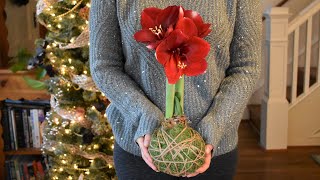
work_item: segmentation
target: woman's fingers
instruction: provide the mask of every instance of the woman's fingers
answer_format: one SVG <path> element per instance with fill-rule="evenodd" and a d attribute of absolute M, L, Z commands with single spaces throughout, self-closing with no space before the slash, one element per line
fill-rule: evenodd
<path fill-rule="evenodd" d="M 158 172 L 157 168 L 155 166 L 152 162 L 152 159 L 149 153 L 147 148 L 148 148 L 150 142 L 150 138 L 151 139 L 149 134 L 148 134 L 143 137 L 138 138 L 137 141 L 138 144 L 140 148 L 143 160 L 144 160 L 149 167 L 153 169 L 153 170 Z"/>
<path fill-rule="evenodd" d="M 193 177 L 199 174 L 204 172 L 210 167 L 211 159 L 211 152 L 213 148 L 213 146 L 211 145 L 206 145 L 205 150 L 205 155 L 204 164 L 198 169 L 193 173 L 187 175 L 187 177 Z"/>

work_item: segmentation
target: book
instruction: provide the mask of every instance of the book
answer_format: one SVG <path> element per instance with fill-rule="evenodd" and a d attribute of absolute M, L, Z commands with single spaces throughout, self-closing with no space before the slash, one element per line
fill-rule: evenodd
<path fill-rule="evenodd" d="M 2 113 L 2 117 L 1 121 L 3 129 L 3 133 L 4 147 L 4 151 L 9 151 L 11 149 L 10 140 L 11 142 L 10 137 L 10 127 L 9 123 L 8 108 L 6 105 L 5 107 L 2 103 L 1 109 Z"/>
<path fill-rule="evenodd" d="M 26 148 L 30 148 L 29 135 L 29 129 L 28 116 L 27 109 L 22 109 L 22 115 L 23 127 L 25 140 L 25 144 Z"/>
<path fill-rule="evenodd" d="M 15 110 L 16 109 L 12 108 L 10 110 L 10 119 L 11 123 L 10 132 L 13 136 L 13 145 L 12 150 L 17 150 L 18 145 L 17 140 L 16 124 L 15 121 Z"/>
<path fill-rule="evenodd" d="M 17 149 L 20 148 L 25 148 L 26 146 L 25 141 L 24 130 L 23 126 L 24 126 L 23 122 L 22 113 L 22 109 L 20 108 L 15 108 L 14 111 L 14 119 L 16 126 L 16 134 L 17 140 L 16 138 L 17 142 Z"/>

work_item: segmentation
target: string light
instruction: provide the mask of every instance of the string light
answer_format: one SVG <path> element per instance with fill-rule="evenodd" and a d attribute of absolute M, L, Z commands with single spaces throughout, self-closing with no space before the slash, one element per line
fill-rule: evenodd
<path fill-rule="evenodd" d="M 76 164 L 74 164 L 74 169 L 78 169 L 78 165 Z"/>
<path fill-rule="evenodd" d="M 114 136 L 111 136 L 110 139 L 113 140 L 114 138 Z"/>
<path fill-rule="evenodd" d="M 65 160 L 60 161 L 64 164 L 66 164 L 68 162 Z"/>
<path fill-rule="evenodd" d="M 62 21 L 62 17 L 58 17 L 60 18 L 57 20 Z"/>
<path fill-rule="evenodd" d="M 114 145 L 111 145 L 111 148 L 114 149 Z"/>
<path fill-rule="evenodd" d="M 52 27 L 51 24 L 48 24 L 47 26 L 48 28 Z"/>
<path fill-rule="evenodd" d="M 106 114 L 103 115 L 105 119 L 107 116 Z"/>
<path fill-rule="evenodd" d="M 55 63 L 55 60 L 53 59 L 50 60 L 52 61 L 50 62 Z"/>
<path fill-rule="evenodd" d="M 74 37 L 69 40 L 71 41 L 69 42 L 74 43 L 75 39 Z"/>
<path fill-rule="evenodd" d="M 70 14 L 70 18 L 75 18 L 75 15 L 74 14 Z"/>
<path fill-rule="evenodd" d="M 69 129 L 65 129 L 65 133 L 68 134 L 70 134 L 71 130 Z"/>
<path fill-rule="evenodd" d="M 74 66 L 69 67 L 73 70 L 74 70 Z"/>
<path fill-rule="evenodd" d="M 95 149 L 99 149 L 99 145 L 98 144 L 94 144 L 93 148 Z"/>
<path fill-rule="evenodd" d="M 68 58 L 68 62 L 71 64 L 72 63 L 72 59 L 70 58 Z"/>
<path fill-rule="evenodd" d="M 89 175 L 91 173 L 88 171 L 86 171 L 85 174 Z"/>
<path fill-rule="evenodd" d="M 91 109 L 94 110 L 96 109 L 95 106 L 92 106 Z"/>
<path fill-rule="evenodd" d="M 59 171 L 62 172 L 63 170 L 63 168 L 60 168 Z"/>
<path fill-rule="evenodd" d="M 87 74 L 87 71 L 85 70 L 82 72 L 85 74 Z"/>
<path fill-rule="evenodd" d="M 90 5 L 92 4 L 88 3 L 85 5 L 90 8 L 92 6 Z"/>
<path fill-rule="evenodd" d="M 90 43 L 88 43 L 88 46 L 90 46 Z"/>
<path fill-rule="evenodd" d="M 90 163 L 93 163 L 95 161 L 93 160 L 89 160 Z"/>
<path fill-rule="evenodd" d="M 86 20 L 85 23 L 88 24 L 89 22 L 90 21 Z"/>
<path fill-rule="evenodd" d="M 51 16 L 55 17 L 55 15 L 56 14 L 52 13 Z"/>
<path fill-rule="evenodd" d="M 74 0 L 73 2 L 72 0 L 72 5 L 76 5 L 77 3 L 78 2 Z"/>
<path fill-rule="evenodd" d="M 110 164 L 108 164 L 108 167 L 110 168 L 114 167 Z"/>
<path fill-rule="evenodd" d="M 56 26 L 60 29 L 62 27 L 61 24 L 59 24 Z"/>
<path fill-rule="evenodd" d="M 68 176 L 68 180 L 72 180 L 72 176 Z"/>

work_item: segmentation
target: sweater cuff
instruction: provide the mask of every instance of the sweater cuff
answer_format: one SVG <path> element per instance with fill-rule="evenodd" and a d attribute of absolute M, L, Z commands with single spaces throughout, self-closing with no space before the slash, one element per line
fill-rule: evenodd
<path fill-rule="evenodd" d="M 157 110 L 147 114 L 145 113 L 143 113 L 140 119 L 138 127 L 136 132 L 134 136 L 134 140 L 136 143 L 136 140 L 140 137 L 145 136 L 143 135 L 149 134 L 151 135 L 154 131 L 155 129 L 159 127 L 160 123 L 164 118 L 164 117 L 163 113 L 159 110 Z"/>
<path fill-rule="evenodd" d="M 196 130 L 198 131 L 204 140 L 206 144 L 209 144 L 213 146 L 212 157 L 221 139 L 222 134 L 222 130 L 216 125 L 218 124 L 214 122 L 214 119 L 212 115 L 207 115 L 198 123 L 197 128 Z"/>

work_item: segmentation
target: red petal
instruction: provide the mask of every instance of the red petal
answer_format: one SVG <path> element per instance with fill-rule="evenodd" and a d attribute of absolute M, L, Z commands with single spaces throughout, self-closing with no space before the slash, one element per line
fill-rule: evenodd
<path fill-rule="evenodd" d="M 182 46 L 188 39 L 189 38 L 180 31 L 182 30 L 174 30 L 169 36 L 160 43 L 156 49 L 156 58 L 163 66 L 167 62 L 172 55 L 174 50 Z"/>
<path fill-rule="evenodd" d="M 157 24 L 161 24 L 164 31 L 166 31 L 169 26 L 174 24 L 178 21 L 179 15 L 179 11 L 180 7 L 178 6 L 170 6 L 161 11 L 161 12 L 158 16 L 156 20 Z"/>
<path fill-rule="evenodd" d="M 158 15 L 159 15 L 162 10 L 157 8 L 151 7 L 152 8 L 148 8 L 144 9 L 142 13 L 141 14 L 141 24 L 142 28 L 152 28 L 156 26 L 159 26 L 159 24 L 156 24 L 156 19 Z"/>
<path fill-rule="evenodd" d="M 190 38 L 186 44 L 183 48 L 182 50 L 186 57 L 188 61 L 193 61 L 200 58 L 201 59 L 205 58 L 208 54 L 210 50 L 210 44 L 206 41 L 201 38 L 195 36 L 191 38 Z"/>
<path fill-rule="evenodd" d="M 209 29 L 211 25 L 212 24 L 204 24 L 204 23 L 201 16 L 200 15 L 200 14 L 194 11 L 190 10 L 186 10 L 184 13 L 184 16 L 193 20 L 193 21 L 197 27 L 198 31 L 198 36 L 202 38 L 208 35 L 211 31 L 211 29 Z"/>
<path fill-rule="evenodd" d="M 183 73 L 188 76 L 196 76 L 202 74 L 206 71 L 207 67 L 207 63 L 205 59 L 198 59 L 188 63 L 186 68 L 184 69 Z"/>
<path fill-rule="evenodd" d="M 175 59 L 174 55 L 171 55 L 171 56 L 165 65 L 165 73 L 168 79 L 169 84 L 175 84 L 179 79 L 182 74 L 182 73 L 181 69 L 178 69 L 177 64 L 177 59 Z"/>
<path fill-rule="evenodd" d="M 197 27 L 194 23 L 190 18 L 181 18 L 183 19 L 179 19 L 178 23 L 177 21 L 176 29 L 180 29 L 183 33 L 190 37 L 195 36 L 199 35 L 198 34 L 198 30 Z"/>
<path fill-rule="evenodd" d="M 180 47 L 185 43 L 188 41 L 189 37 L 184 34 L 181 30 L 177 29 L 175 30 L 171 33 L 170 34 L 164 41 L 167 48 L 167 49 L 172 50 L 174 50 Z"/>
<path fill-rule="evenodd" d="M 201 31 L 198 32 L 198 36 L 201 38 L 203 38 L 207 36 L 211 31 L 210 26 L 212 25 L 210 24 L 203 24 L 201 28 L 200 27 Z"/>
<path fill-rule="evenodd" d="M 146 43 L 154 42 L 158 40 L 158 37 L 153 33 L 149 30 L 145 29 L 143 29 L 139 31 L 134 34 L 134 37 L 136 41 Z"/>

